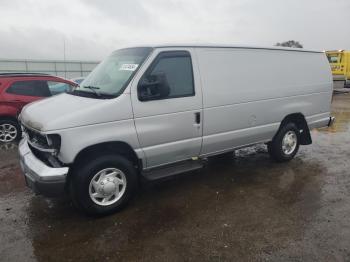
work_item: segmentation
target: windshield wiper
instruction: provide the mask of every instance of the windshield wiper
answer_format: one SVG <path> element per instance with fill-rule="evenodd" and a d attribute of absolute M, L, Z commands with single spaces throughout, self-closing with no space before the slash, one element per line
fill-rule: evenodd
<path fill-rule="evenodd" d="M 87 88 L 93 91 L 93 92 L 96 96 L 100 97 L 102 95 L 97 91 L 98 89 L 99 91 L 100 87 L 90 86 L 82 86 L 83 88 Z"/>
<path fill-rule="evenodd" d="M 80 86 L 79 84 L 78 88 L 73 89 L 71 92 L 66 92 L 69 94 L 81 96 L 86 96 L 91 97 L 92 94 L 98 98 L 102 98 L 104 99 L 109 98 L 113 98 L 117 96 L 114 94 L 97 91 L 98 89 L 99 91 L 100 87 L 90 86 Z M 93 92 L 82 90 L 82 88 L 90 89 Z"/>

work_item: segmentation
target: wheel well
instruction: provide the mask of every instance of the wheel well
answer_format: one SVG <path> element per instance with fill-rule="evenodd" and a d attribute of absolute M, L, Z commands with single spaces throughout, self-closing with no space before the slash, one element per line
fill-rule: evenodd
<path fill-rule="evenodd" d="M 312 139 L 311 137 L 309 128 L 307 123 L 303 114 L 299 113 L 295 113 L 293 114 L 287 115 L 282 121 L 279 129 L 283 126 L 288 123 L 294 123 L 301 132 L 300 135 L 300 144 L 303 145 L 307 145 L 312 143 Z"/>
<path fill-rule="evenodd" d="M 119 142 L 115 141 L 117 142 L 106 142 L 90 146 L 80 151 L 74 160 L 74 165 L 77 164 L 82 161 L 88 157 L 94 156 L 98 157 L 102 154 L 106 154 L 110 153 L 119 154 L 123 156 L 132 162 L 137 168 L 142 168 L 142 161 L 140 161 L 135 152 L 130 145 L 124 142 Z"/>

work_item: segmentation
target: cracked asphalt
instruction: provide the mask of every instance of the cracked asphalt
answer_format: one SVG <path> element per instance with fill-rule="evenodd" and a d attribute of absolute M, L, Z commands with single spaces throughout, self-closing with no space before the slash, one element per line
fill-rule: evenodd
<path fill-rule="evenodd" d="M 18 163 L 16 144 L 0 144 L 0 261 L 188 261 L 350 261 L 350 94 L 336 94 L 332 104 L 333 115 L 338 119 L 333 127 L 312 131 L 313 145 L 302 146 L 295 159 L 288 163 L 279 164 L 271 161 L 264 145 L 238 150 L 233 158 L 212 158 L 204 169 L 152 184 L 144 184 L 138 194 L 126 209 L 113 215 L 98 219 L 84 216 L 75 209 L 68 199 L 47 199 L 35 195 L 26 188 Z"/>

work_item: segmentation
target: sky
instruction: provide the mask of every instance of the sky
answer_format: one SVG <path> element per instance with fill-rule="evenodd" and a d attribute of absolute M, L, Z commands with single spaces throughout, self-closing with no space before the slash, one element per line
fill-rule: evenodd
<path fill-rule="evenodd" d="M 122 47 L 170 43 L 185 43 L 189 44 L 204 43 L 271 46 L 278 42 L 293 40 L 299 41 L 306 49 L 327 50 L 350 49 L 350 0 L 122 0 L 0 0 L 0 58 L 21 59 L 64 59 L 64 45 L 67 60 L 101 60 L 112 51 Z"/>

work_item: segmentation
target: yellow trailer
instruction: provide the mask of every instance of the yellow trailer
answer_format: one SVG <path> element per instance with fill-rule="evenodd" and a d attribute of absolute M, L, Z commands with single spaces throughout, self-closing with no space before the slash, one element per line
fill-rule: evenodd
<path fill-rule="evenodd" d="M 344 83 L 344 87 L 350 87 L 350 51 L 340 50 L 336 50 L 338 51 L 326 51 L 326 54 L 330 63 L 332 71 L 334 81 L 343 81 Z"/>

